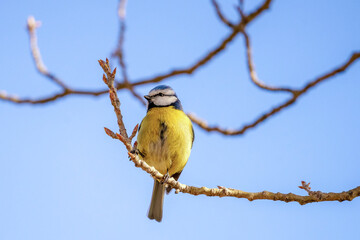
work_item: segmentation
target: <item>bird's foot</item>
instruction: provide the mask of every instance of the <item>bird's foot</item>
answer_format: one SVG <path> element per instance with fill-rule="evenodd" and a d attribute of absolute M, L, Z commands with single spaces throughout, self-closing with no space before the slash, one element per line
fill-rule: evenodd
<path fill-rule="evenodd" d="M 162 182 L 162 184 L 167 182 L 167 181 L 170 177 L 168 173 L 167 172 L 164 176 L 163 174 L 163 177 L 160 182 L 161 184 Z"/>

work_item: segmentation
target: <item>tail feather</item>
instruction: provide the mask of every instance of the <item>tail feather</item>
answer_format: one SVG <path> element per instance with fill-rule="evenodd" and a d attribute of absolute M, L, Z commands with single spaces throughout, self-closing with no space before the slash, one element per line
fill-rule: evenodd
<path fill-rule="evenodd" d="M 162 218 L 163 206 L 164 197 L 165 189 L 165 185 L 156 180 L 154 180 L 154 184 L 151 202 L 148 215 L 149 219 L 154 219 L 159 222 L 161 222 Z"/>

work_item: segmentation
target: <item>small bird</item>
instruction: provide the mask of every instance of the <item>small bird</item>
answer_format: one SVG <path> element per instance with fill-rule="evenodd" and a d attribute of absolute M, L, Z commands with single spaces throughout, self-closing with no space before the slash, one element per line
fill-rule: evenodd
<path fill-rule="evenodd" d="M 177 181 L 189 158 L 194 139 L 194 131 L 191 121 L 183 111 L 181 103 L 175 92 L 171 87 L 165 85 L 161 85 L 154 88 L 144 97 L 148 102 L 147 113 L 140 125 L 138 130 L 137 145 L 137 153 L 140 159 L 144 160 L 148 164 L 156 168 L 165 178 L 172 177 Z M 154 219 L 159 222 L 162 220 L 163 204 L 165 188 L 165 184 L 155 179 L 154 184 L 152 197 L 148 215 L 149 219 Z M 169 186 L 166 190 L 168 194 L 171 189 Z"/>

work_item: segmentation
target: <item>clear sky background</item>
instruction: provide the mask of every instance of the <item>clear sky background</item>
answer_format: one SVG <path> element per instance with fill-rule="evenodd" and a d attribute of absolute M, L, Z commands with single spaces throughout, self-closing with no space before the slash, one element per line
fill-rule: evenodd
<path fill-rule="evenodd" d="M 173 193 L 165 197 L 163 222 L 158 223 L 147 218 L 153 182 L 150 176 L 129 162 L 123 144 L 106 136 L 103 126 L 117 130 L 116 118 L 106 94 L 100 97 L 81 97 L 73 96 L 45 105 L 17 105 L 0 101 L 0 240 L 38 239 L 193 239 L 197 238 L 218 239 L 232 238 L 241 239 L 345 239 L 354 237 L 359 226 L 360 198 L 347 202 L 324 202 L 305 205 L 264 200 L 250 202 L 245 199 L 209 197 Z M 307 194 L 299 188 L 301 180 L 310 181 L 313 190 L 340 192 L 360 185 L 360 124 L 360 61 L 345 72 L 318 86 L 300 98 L 296 104 L 242 136 L 226 137 L 216 133 L 207 133 L 195 126 L 196 138 L 190 159 L 180 178 L 181 182 L 191 185 L 213 187 L 220 185 L 252 192 L 265 190 L 286 193 Z M 109 57 L 116 45 L 118 34 L 117 1 L 0 1 L 0 89 L 24 97 L 42 97 L 58 91 L 57 87 L 38 74 L 31 59 L 26 28 L 27 16 L 32 15 L 43 23 L 38 32 L 39 46 L 45 63 L 50 71 L 73 87 L 88 89 L 104 88 L 97 60 Z M 345 62 L 355 50 L 360 49 L 360 1 L 352 0 L 340 1 L 294 1 L 276 0 L 267 12 L 249 26 L 249 33 L 252 40 L 255 64 L 260 78 L 268 84 L 301 87 L 307 82 Z M 177 67 L 187 67 L 223 40 L 229 31 L 218 19 L 210 1 L 159 1 L 129 1 L 127 9 L 127 27 L 125 47 L 126 60 L 131 81 L 156 75 Z M 238 37 L 227 48 L 207 65 L 191 76 L 176 77 L 165 82 L 177 91 L 186 112 L 192 112 L 211 123 L 231 128 L 237 128 L 253 120 L 261 113 L 287 99 L 287 94 L 275 94 L 262 91 L 252 84 L 248 77 L 245 61 L 244 38 Z M 145 115 L 145 108 L 125 90 L 119 93 L 126 127 L 131 130 Z M 222 1 L 221 5 L 227 16 L 236 21 L 235 1 Z M 151 84 L 135 89 L 143 95 L 157 84 Z M 245 1 L 246 10 L 253 9 L 260 1 Z"/>

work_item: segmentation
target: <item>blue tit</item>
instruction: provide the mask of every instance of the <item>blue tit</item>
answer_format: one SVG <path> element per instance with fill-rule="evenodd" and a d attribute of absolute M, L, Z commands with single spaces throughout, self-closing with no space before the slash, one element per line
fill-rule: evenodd
<path fill-rule="evenodd" d="M 189 158 L 194 139 L 194 133 L 191 121 L 183 111 L 181 103 L 173 89 L 169 86 L 161 85 L 154 88 L 144 97 L 148 102 L 147 113 L 139 127 L 137 142 L 137 151 L 139 158 L 155 168 L 166 177 L 173 177 L 177 181 Z M 159 222 L 162 220 L 164 194 L 166 186 L 157 180 L 154 180 L 154 184 L 152 197 L 148 215 L 149 219 L 154 219 Z M 169 194 L 171 187 L 166 189 Z"/>

